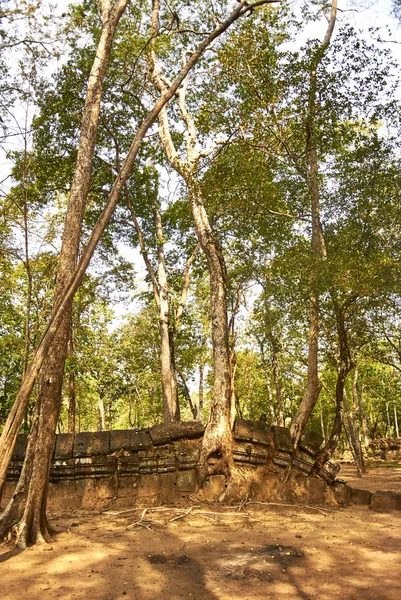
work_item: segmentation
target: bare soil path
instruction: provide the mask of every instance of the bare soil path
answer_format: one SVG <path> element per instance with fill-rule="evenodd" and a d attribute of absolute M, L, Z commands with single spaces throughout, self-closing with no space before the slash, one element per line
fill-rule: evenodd
<path fill-rule="evenodd" d="M 396 467 L 376 466 L 368 467 L 368 473 L 361 478 L 358 478 L 356 468 L 351 464 L 342 464 L 338 476 L 338 478 L 345 480 L 352 487 L 367 490 L 371 492 L 382 491 L 388 491 L 401 493 L 401 465 Z"/>
<path fill-rule="evenodd" d="M 249 504 L 237 508 L 206 505 L 166 510 L 148 510 L 141 520 L 141 509 L 120 513 L 60 515 L 53 518 L 53 524 L 60 532 L 51 545 L 36 546 L 11 557 L 7 545 L 0 546 L 0 600 L 51 600 L 55 599 L 96 600 L 313 600 L 400 600 L 401 593 L 401 512 L 378 513 L 363 507 L 336 508 Z"/>

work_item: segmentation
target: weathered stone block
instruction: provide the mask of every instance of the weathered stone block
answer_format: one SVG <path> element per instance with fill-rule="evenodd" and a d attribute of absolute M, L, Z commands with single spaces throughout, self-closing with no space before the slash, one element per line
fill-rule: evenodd
<path fill-rule="evenodd" d="M 28 437 L 27 434 L 21 434 L 17 436 L 17 438 L 16 443 L 13 452 L 11 460 L 14 461 L 23 461 L 24 459 L 27 445 L 27 441 Z"/>
<path fill-rule="evenodd" d="M 339 504 L 344 505 L 348 504 L 351 500 L 352 488 L 344 482 L 336 480 L 334 483 L 334 491 L 335 497 Z"/>
<path fill-rule="evenodd" d="M 234 423 L 234 439 L 240 441 L 244 440 L 245 441 L 251 441 L 253 436 L 253 421 L 237 418 Z"/>
<path fill-rule="evenodd" d="M 188 439 L 197 439 L 202 437 L 205 429 L 204 425 L 200 422 L 196 421 L 190 421 L 188 422 L 172 423 L 168 425 L 170 433 L 171 440 Z"/>
<path fill-rule="evenodd" d="M 243 442 L 234 441 L 233 454 L 236 461 L 245 463 L 249 463 L 252 451 L 252 444 Z"/>
<path fill-rule="evenodd" d="M 109 453 L 110 445 L 110 431 L 104 431 L 102 432 L 81 432 L 77 434 L 76 433 L 73 453 L 75 457 L 85 457 L 97 455 L 106 455 Z"/>
<path fill-rule="evenodd" d="M 372 497 L 372 493 L 366 490 L 364 490 L 356 488 L 351 488 L 351 495 L 350 500 L 353 504 L 360 505 L 370 505 L 371 503 Z"/>
<path fill-rule="evenodd" d="M 56 437 L 56 441 L 54 453 L 54 460 L 70 459 L 73 457 L 74 439 L 74 433 L 66 433 L 64 434 L 58 434 Z"/>
<path fill-rule="evenodd" d="M 253 424 L 252 440 L 253 442 L 266 445 L 271 446 L 273 441 L 272 437 L 271 428 L 265 423 L 261 421 L 254 421 Z"/>
<path fill-rule="evenodd" d="M 319 467 L 315 467 L 315 470 L 318 475 L 330 483 L 333 482 L 336 476 L 340 469 L 340 464 L 329 461 L 322 467 L 324 468 Z"/>
<path fill-rule="evenodd" d="M 174 445 L 172 444 L 166 444 L 155 447 L 152 449 L 154 456 L 161 457 L 169 455 L 174 455 Z"/>
<path fill-rule="evenodd" d="M 250 463 L 256 465 L 263 465 L 267 464 L 268 459 L 269 455 L 269 450 L 266 446 L 260 445 L 256 446 L 252 444 L 250 459 Z"/>
<path fill-rule="evenodd" d="M 401 510 L 401 493 L 392 492 L 386 491 L 380 491 L 373 494 L 371 500 L 371 508 L 377 510 Z"/>
<path fill-rule="evenodd" d="M 160 456 L 157 459 L 157 472 L 160 473 L 164 473 L 171 472 L 176 470 L 177 463 L 176 462 L 176 458 L 174 454 L 170 455 Z"/>
<path fill-rule="evenodd" d="M 292 464 L 297 468 L 304 472 L 304 473 L 309 474 L 314 466 L 314 458 L 307 452 L 298 450 L 293 458 Z"/>
<path fill-rule="evenodd" d="M 7 480 L 12 481 L 18 480 L 22 469 L 23 463 L 23 461 L 14 461 L 9 464 L 7 471 Z"/>
<path fill-rule="evenodd" d="M 127 456 L 122 456 L 118 457 L 117 466 L 119 475 L 126 476 L 139 474 L 139 460 L 137 454 Z"/>
<path fill-rule="evenodd" d="M 53 480 L 66 479 L 73 479 L 75 475 L 75 461 L 73 457 L 69 459 L 61 460 L 54 460 L 51 468 L 50 475 L 50 480 L 55 481 Z"/>
<path fill-rule="evenodd" d="M 276 451 L 292 453 L 293 451 L 293 445 L 289 429 L 283 427 L 277 426 L 271 426 L 272 437 L 273 436 L 274 447 Z"/>
<path fill-rule="evenodd" d="M 90 478 L 92 470 L 92 462 L 91 457 L 81 457 L 75 459 L 75 468 L 74 466 L 75 474 L 75 479 L 83 479 L 87 477 Z"/>
<path fill-rule="evenodd" d="M 199 458 L 199 454 L 200 450 L 199 443 L 193 440 L 184 440 L 179 442 L 174 442 L 173 446 L 179 470 L 183 470 L 196 468 Z"/>
<path fill-rule="evenodd" d="M 170 429 L 168 425 L 160 424 L 162 425 L 156 425 L 150 429 L 150 436 L 152 443 L 154 446 L 166 444 L 171 442 L 172 440 L 170 432 Z"/>
<path fill-rule="evenodd" d="M 273 463 L 278 466 L 284 468 L 288 466 L 289 464 L 291 455 L 287 452 L 275 451 L 273 457 Z"/>
<path fill-rule="evenodd" d="M 131 449 L 131 444 L 132 430 L 111 430 L 110 433 L 110 446 L 109 450 L 111 453 L 118 451 L 122 449 Z"/>
<path fill-rule="evenodd" d="M 196 492 L 198 488 L 198 483 L 197 472 L 194 468 L 190 470 L 187 470 L 177 473 L 177 487 L 180 492 Z"/>
<path fill-rule="evenodd" d="M 310 455 L 315 456 L 321 446 L 323 442 L 323 438 L 320 434 L 311 431 L 307 434 L 303 438 L 300 443 L 300 449 L 305 451 L 309 453 Z"/>
<path fill-rule="evenodd" d="M 147 449 L 151 447 L 151 439 L 149 434 L 149 430 L 132 430 L 131 433 L 130 449 L 136 451 L 143 450 Z"/>

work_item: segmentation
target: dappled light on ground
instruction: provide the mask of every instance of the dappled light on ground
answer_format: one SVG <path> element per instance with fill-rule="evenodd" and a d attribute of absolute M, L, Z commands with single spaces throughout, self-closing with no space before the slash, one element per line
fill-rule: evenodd
<path fill-rule="evenodd" d="M 207 600 L 263 600 L 329 599 L 360 600 L 370 599 L 397 600 L 401 597 L 401 514 L 396 512 L 375 513 L 366 508 L 320 509 L 283 506 L 238 509 L 207 506 L 201 514 L 189 513 L 178 520 L 170 521 L 175 512 L 148 512 L 145 521 L 139 524 L 141 513 L 133 511 L 119 514 L 79 515 L 58 518 L 53 522 L 61 532 L 51 545 L 39 545 L 5 560 L 1 566 L 1 600 L 17 600 L 26 596 L 32 600 L 57 599 L 119 600 L 125 598 L 140 600 L 186 599 Z M 3 556 L 7 551 L 7 546 L 1 546 Z M 224 509 L 228 514 L 217 514 Z"/>

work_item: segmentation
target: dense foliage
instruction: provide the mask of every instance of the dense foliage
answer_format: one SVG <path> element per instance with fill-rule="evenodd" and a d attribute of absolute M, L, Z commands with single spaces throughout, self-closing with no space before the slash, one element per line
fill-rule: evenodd
<path fill-rule="evenodd" d="M 187 104 L 195 118 L 200 141 L 206 149 L 198 171 L 212 226 L 224 254 L 227 267 L 231 351 L 237 414 L 254 419 L 265 413 L 269 422 L 289 425 L 304 393 L 307 358 L 308 308 L 311 268 L 318 272 L 320 303 L 319 373 L 323 386 L 310 425 L 328 439 L 335 412 L 335 388 L 340 359 L 334 308 L 342 308 L 353 367 L 347 379 L 345 393 L 356 421 L 366 421 L 368 437 L 399 436 L 398 416 L 401 412 L 400 246 L 401 208 L 400 106 L 397 97 L 399 68 L 388 51 L 339 17 L 332 42 L 317 68 L 314 125 L 318 158 L 322 224 L 328 255 L 323 265 L 310 250 L 311 220 L 306 171 L 310 90 L 307 85 L 320 41 L 308 35 L 312 23 L 325 34 L 319 6 L 311 1 L 302 14 L 292 14 L 286 4 L 261 6 L 251 18 L 242 21 L 204 57 L 188 78 Z M 158 250 L 163 245 L 171 305 L 175 363 L 182 419 L 207 418 L 213 370 L 210 334 L 209 286 L 205 257 L 199 252 L 191 266 L 189 290 L 182 317 L 174 323 L 181 300 L 185 264 L 197 243 L 185 188 L 166 160 L 155 127 L 149 133 L 116 212 L 76 299 L 58 431 L 72 430 L 69 416 L 74 402 L 75 431 L 148 426 L 162 419 L 159 324 L 149 269 L 145 270 L 144 254 L 156 273 Z M 98 3 L 86 0 L 71 7 L 50 26 L 52 40 L 63 40 L 63 51 L 48 42 L 48 21 L 40 25 L 35 6 L 1 8 L 0 90 L 13 89 L 0 106 L 11 176 L 0 197 L 0 429 L 14 400 L 23 373 L 50 312 L 65 208 L 76 157 L 76 144 L 88 75 L 100 29 Z M 106 77 L 88 208 L 85 217 L 83 245 L 107 198 L 109 188 L 129 146 L 132 132 L 155 96 L 146 60 L 149 40 L 143 17 L 151 9 L 146 2 L 132 3 L 121 21 Z M 210 29 L 227 4 L 171 2 L 161 21 L 156 47 L 167 72 L 179 71 L 182 53 L 193 47 L 200 32 Z M 184 152 L 185 134 L 176 103 L 168 108 L 174 141 L 179 153 Z M 32 41 L 20 45 L 10 24 L 23 18 Z M 163 241 L 155 235 L 155 206 L 162 217 Z M 13 47 L 20 65 L 10 72 L 6 58 Z M 21 114 L 17 133 L 10 142 L 11 120 Z M 23 429 L 30 430 L 34 396 Z M 127 197 L 141 229 L 134 227 Z"/>

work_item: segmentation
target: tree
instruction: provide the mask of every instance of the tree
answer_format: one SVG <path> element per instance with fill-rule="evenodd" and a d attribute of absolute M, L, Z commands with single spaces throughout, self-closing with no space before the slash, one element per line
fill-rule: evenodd
<path fill-rule="evenodd" d="M 69 280 L 64 281 L 63 298 L 57 297 L 52 316 L 40 343 L 37 348 L 24 378 L 13 409 L 4 429 L 0 442 L 3 457 L 0 473 L 0 481 L 4 481 L 6 471 L 18 430 L 16 426 L 26 407 L 37 375 L 50 348 L 53 340 L 74 295 L 81 282 L 97 244 L 112 215 L 120 193 L 130 174 L 144 136 L 153 123 L 164 106 L 175 94 L 188 73 L 211 43 L 225 31 L 238 19 L 253 9 L 252 4 L 240 3 L 232 13 L 209 34 L 205 36 L 203 40 L 191 54 L 167 90 L 163 92 L 137 130 L 127 155 L 123 162 L 118 176 L 113 185 L 107 203 L 98 220 L 78 263 Z M 34 543 L 38 538 L 49 538 L 46 510 L 47 474 L 49 469 L 52 449 L 51 442 L 54 438 L 56 407 L 51 405 L 51 415 L 54 425 L 46 431 L 47 419 L 43 418 L 37 441 L 43 439 L 47 453 L 45 465 L 33 463 L 33 472 L 38 477 L 31 477 L 27 501 L 22 519 L 18 527 L 18 543 L 23 546 L 30 542 Z M 105 36 L 110 42 L 122 11 L 123 5 L 117 3 L 113 8 L 103 3 L 102 21 L 105 31 Z M 27 473 L 27 469 L 23 469 L 17 490 L 2 516 L 1 532 L 4 536 L 14 517 L 17 497 Z M 84 155 L 83 164 L 90 166 L 92 155 L 90 141 L 87 150 L 91 156 Z M 24 464 L 30 465 L 33 457 L 29 447 Z M 78 178 L 79 183 L 86 186 L 90 179 L 90 171 L 88 177 Z M 78 160 L 76 169 L 79 173 L 82 166 Z M 75 230 L 72 218 L 65 231 L 71 226 Z M 101 77 L 95 88 L 100 91 Z M 103 43 L 98 50 L 103 55 Z M 100 66 L 95 61 L 96 69 Z M 43 411 L 43 402 L 40 407 Z M 93 140 L 93 135 L 88 138 Z"/>

